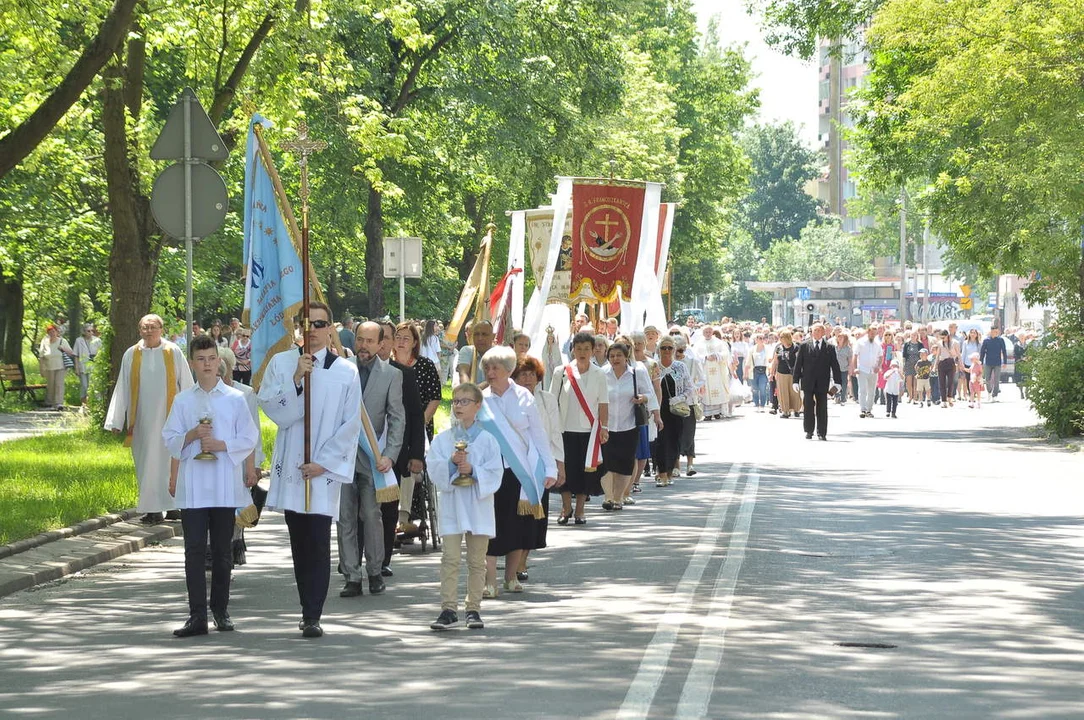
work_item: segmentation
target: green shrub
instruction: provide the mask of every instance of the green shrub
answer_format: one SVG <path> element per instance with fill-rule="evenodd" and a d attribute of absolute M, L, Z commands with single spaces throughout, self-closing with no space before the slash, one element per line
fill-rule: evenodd
<path fill-rule="evenodd" d="M 1023 368 L 1025 375 L 1030 376 L 1028 395 L 1033 406 L 1044 422 L 1047 428 L 1062 437 L 1081 434 L 1084 429 L 1084 359 L 1084 343 L 1077 342 L 1071 345 L 1044 348 L 1034 347 L 1030 348 Z"/>

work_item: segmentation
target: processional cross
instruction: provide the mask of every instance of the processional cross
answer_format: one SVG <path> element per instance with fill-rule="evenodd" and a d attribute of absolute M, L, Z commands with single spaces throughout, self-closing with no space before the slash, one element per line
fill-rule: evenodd
<path fill-rule="evenodd" d="M 281 144 L 283 150 L 299 157 L 300 177 L 300 193 L 302 218 L 301 231 L 301 250 L 303 270 L 302 326 L 304 342 L 304 354 L 311 354 L 309 339 L 310 272 L 308 203 L 310 192 L 308 173 L 308 159 L 311 154 L 324 150 L 328 146 L 326 142 L 309 138 L 307 123 L 301 121 L 298 126 L 296 137 Z M 305 377 L 304 396 L 304 462 L 307 466 L 311 461 L 311 373 L 307 373 Z M 305 506 L 306 512 L 310 511 L 311 497 L 311 478 L 305 476 Z"/>

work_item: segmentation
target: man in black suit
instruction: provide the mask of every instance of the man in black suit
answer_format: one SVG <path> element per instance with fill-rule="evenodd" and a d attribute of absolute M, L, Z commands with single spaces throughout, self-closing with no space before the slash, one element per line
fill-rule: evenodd
<path fill-rule="evenodd" d="M 813 325 L 810 339 L 801 345 L 798 350 L 793 379 L 797 390 L 799 386 L 804 395 L 804 427 L 807 439 L 812 439 L 815 428 L 820 440 L 827 440 L 828 396 L 838 390 L 842 382 L 842 375 L 837 360 L 834 346 L 828 343 L 824 326 L 818 323 Z"/>

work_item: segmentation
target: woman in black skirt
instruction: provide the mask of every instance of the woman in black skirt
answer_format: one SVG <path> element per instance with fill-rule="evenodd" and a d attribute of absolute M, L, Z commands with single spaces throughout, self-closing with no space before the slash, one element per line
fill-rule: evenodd
<path fill-rule="evenodd" d="M 484 407 L 509 428 L 501 447 L 507 446 L 529 467 L 529 458 L 537 453 L 545 468 L 545 489 L 557 483 L 557 470 L 543 422 L 531 393 L 511 380 L 511 375 L 517 365 L 514 351 L 506 346 L 495 346 L 484 354 L 481 363 L 488 387 L 483 391 Z M 496 566 L 498 556 L 505 556 L 505 573 L 503 587 L 506 592 L 521 593 L 523 588 L 516 574 L 523 552 L 536 546 L 538 524 L 528 501 L 520 502 L 524 494 L 520 481 L 509 467 L 509 458 L 505 457 L 505 470 L 501 485 L 494 497 L 495 536 L 490 539 L 486 557 L 487 567 L 484 598 L 497 597 Z"/>
<path fill-rule="evenodd" d="M 562 512 L 557 521 L 558 525 L 567 525 L 572 517 L 575 525 L 585 525 L 584 509 L 587 497 L 602 495 L 599 467 L 602 463 L 599 444 L 604 447 L 608 439 L 608 388 L 603 371 L 592 363 L 595 344 L 594 335 L 581 331 L 572 338 L 573 361 L 556 371 L 549 390 L 557 398 L 565 456 L 565 472 L 566 482 L 562 490 Z M 597 437 L 597 443 L 592 442 L 593 437 Z"/>
<path fill-rule="evenodd" d="M 603 371 L 606 377 L 608 388 L 609 424 L 610 431 L 607 443 L 603 446 L 604 468 L 606 472 L 601 482 L 606 498 L 602 505 L 603 510 L 622 510 L 630 487 L 637 460 L 636 456 L 640 432 L 636 422 L 634 409 L 636 405 L 648 405 L 647 393 L 651 391 L 650 379 L 644 369 L 638 368 L 634 371 L 630 363 L 631 347 L 620 339 L 608 348 L 608 365 Z"/>
<path fill-rule="evenodd" d="M 656 487 L 665 487 L 671 484 L 671 471 L 678 465 L 681 436 L 685 417 L 674 414 L 671 409 L 676 402 L 688 402 L 691 385 L 688 370 L 684 363 L 675 359 L 675 344 L 672 337 L 664 337 L 659 344 L 662 397 L 660 404 L 660 409 L 663 425 L 656 444 L 655 464 L 658 470 L 656 477 Z"/>
<path fill-rule="evenodd" d="M 549 392 L 542 389 L 542 381 L 545 373 L 541 361 L 531 356 L 524 356 L 519 359 L 513 378 L 516 384 L 532 393 L 548 438 L 550 442 L 550 450 L 556 462 L 558 490 L 564 483 L 564 451 L 557 404 L 556 400 Z M 517 574 L 517 579 L 522 582 L 528 581 L 527 562 L 530 551 L 547 547 L 550 490 L 546 488 L 542 499 L 543 517 L 536 520 L 536 530 L 531 547 L 523 552 Z"/>

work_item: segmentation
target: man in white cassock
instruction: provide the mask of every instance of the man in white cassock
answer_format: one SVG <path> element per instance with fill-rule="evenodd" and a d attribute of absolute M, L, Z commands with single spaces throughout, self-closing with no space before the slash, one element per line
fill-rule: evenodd
<path fill-rule="evenodd" d="M 703 365 L 705 377 L 704 406 L 703 410 L 705 418 L 722 417 L 729 417 L 731 413 L 730 406 L 730 375 L 731 353 L 729 344 L 714 335 L 715 328 L 706 324 L 702 329 L 700 342 L 693 348 Z"/>
<path fill-rule="evenodd" d="M 117 381 L 108 409 L 104 428 L 118 434 L 127 430 L 125 445 L 131 447 L 139 489 L 138 511 L 145 513 L 142 522 L 149 524 L 163 520 L 163 512 L 168 512 L 170 519 L 179 519 L 174 499 L 168 492 L 170 472 L 170 454 L 162 437 L 162 431 L 174 399 L 178 393 L 194 385 L 193 377 L 183 352 L 176 344 L 163 339 L 163 321 L 157 314 L 143 316 L 139 324 L 141 340 L 125 351 Z"/>
<path fill-rule="evenodd" d="M 272 459 L 267 507 L 283 510 L 290 537 L 294 571 L 302 612 L 299 627 L 306 638 L 322 637 L 320 620 L 330 581 L 330 532 L 332 520 L 338 517 L 341 485 L 353 482 L 357 443 L 362 427 L 360 413 L 362 397 L 356 366 L 329 351 L 333 329 L 331 310 L 324 303 L 312 302 L 310 306 L 309 355 L 294 349 L 274 355 L 265 371 L 259 392 L 259 405 L 278 427 Z M 311 463 L 304 463 L 304 392 L 311 392 Z M 306 480 L 310 487 L 310 506 L 306 508 Z M 304 377 L 311 370 L 310 380 Z"/>

